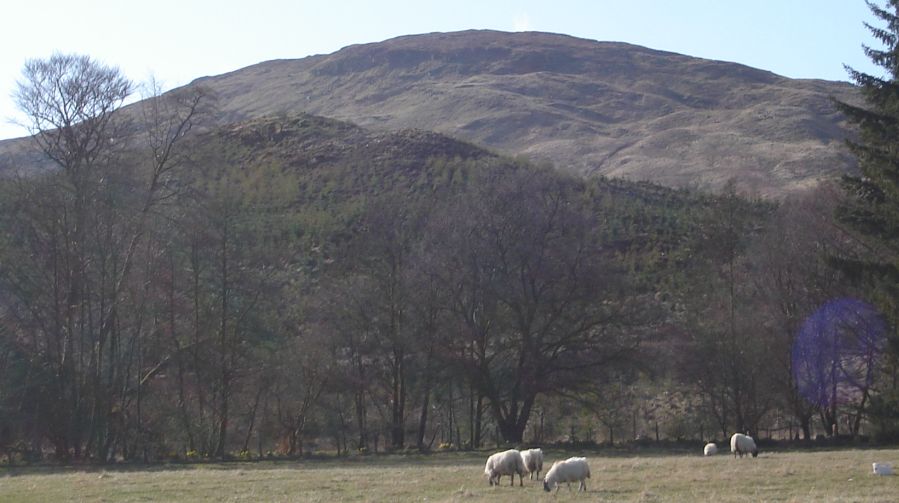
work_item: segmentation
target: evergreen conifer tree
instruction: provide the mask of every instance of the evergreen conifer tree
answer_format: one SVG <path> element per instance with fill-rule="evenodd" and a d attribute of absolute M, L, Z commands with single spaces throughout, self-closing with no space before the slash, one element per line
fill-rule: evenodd
<path fill-rule="evenodd" d="M 847 68 L 850 77 L 858 86 L 865 103 L 860 106 L 838 101 L 839 108 L 858 129 L 858 137 L 848 144 L 858 161 L 859 175 L 844 177 L 843 183 L 849 197 L 838 211 L 837 218 L 854 231 L 867 250 L 862 259 L 842 260 L 838 263 L 842 269 L 865 285 L 870 299 L 888 319 L 892 327 L 883 389 L 871 403 L 870 415 L 881 433 L 899 434 L 899 387 L 895 384 L 899 375 L 899 335 L 895 332 L 899 321 L 899 0 L 887 0 L 885 7 L 867 0 L 868 6 L 876 18 L 886 24 L 883 28 L 864 23 L 872 35 L 885 46 L 881 49 L 863 46 L 867 56 L 884 71 L 880 77 Z"/>

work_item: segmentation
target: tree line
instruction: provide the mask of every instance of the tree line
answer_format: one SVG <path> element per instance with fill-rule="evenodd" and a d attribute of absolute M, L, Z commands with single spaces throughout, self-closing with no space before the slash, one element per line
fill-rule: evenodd
<path fill-rule="evenodd" d="M 0 449 L 9 456 L 99 461 L 301 454 L 321 450 L 352 452 L 477 448 L 498 443 L 724 438 L 734 431 L 769 432 L 792 438 L 847 434 L 889 440 L 899 431 L 896 328 L 895 167 L 889 143 L 894 122 L 886 112 L 891 81 L 854 74 L 868 96 L 868 108 L 843 107 L 863 128 L 855 147 L 863 173 L 776 204 L 742 197 L 733 184 L 717 195 L 607 179 L 582 180 L 545 166 L 499 157 L 431 157 L 410 167 L 401 160 L 344 159 L 324 170 L 289 165 L 289 148 L 276 153 L 202 125 L 215 111 L 215 96 L 200 87 L 150 94 L 137 104 L 120 108 L 135 87 L 116 70 L 83 56 L 58 55 L 26 64 L 15 100 L 30 119 L 34 143 L 55 168 L 22 176 L 6 176 L 0 185 Z M 293 133 L 335 134 L 343 126 L 313 118 L 275 117 L 239 129 L 267 139 L 268 148 Z"/>

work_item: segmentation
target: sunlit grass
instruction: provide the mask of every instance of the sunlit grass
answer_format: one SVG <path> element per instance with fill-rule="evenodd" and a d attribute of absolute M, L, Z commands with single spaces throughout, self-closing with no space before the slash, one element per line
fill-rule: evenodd
<path fill-rule="evenodd" d="M 0 468 L 0 501 L 29 502 L 66 501 L 171 501 L 188 502 L 211 501 L 308 501 L 312 502 L 367 501 L 597 501 L 664 502 L 670 501 L 899 502 L 899 477 L 881 477 L 870 474 L 872 461 L 899 463 L 899 450 L 852 450 L 804 452 L 764 452 L 757 458 L 734 459 L 725 453 L 706 459 L 698 455 L 670 455 L 610 456 L 599 453 L 587 453 L 592 473 L 586 496 L 563 487 L 557 495 L 543 493 L 541 482 L 525 479 L 523 487 L 509 487 L 505 476 L 501 487 L 489 487 L 483 475 L 484 453 L 459 454 L 451 453 L 420 457 L 376 456 L 346 460 L 175 465 L 141 468 Z M 548 451 L 547 469 L 552 460 L 576 454 Z"/>

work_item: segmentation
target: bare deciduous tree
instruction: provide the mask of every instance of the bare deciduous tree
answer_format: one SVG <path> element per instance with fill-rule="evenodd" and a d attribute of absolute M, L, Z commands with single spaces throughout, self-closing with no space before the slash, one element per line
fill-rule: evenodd
<path fill-rule="evenodd" d="M 28 266 L 47 273 L 37 276 L 13 268 L 3 272 L 10 291 L 18 301 L 18 312 L 28 321 L 21 325 L 42 365 L 52 369 L 53 378 L 44 384 L 43 401 L 56 411 L 48 422 L 48 433 L 60 457 L 94 457 L 103 461 L 112 456 L 124 431 L 124 406 L 132 403 L 129 394 L 138 392 L 150 376 L 141 371 L 161 368 L 157 361 L 131 373 L 136 348 L 149 349 L 140 342 L 153 327 L 142 316 L 147 289 L 129 288 L 139 254 L 147 260 L 146 275 L 155 249 L 144 238 L 167 177 L 178 167 L 178 145 L 197 117 L 203 96 L 174 104 L 175 96 L 155 97 L 161 107 L 144 127 L 159 133 L 147 144 L 130 137 L 125 116 L 117 111 L 134 87 L 119 71 L 83 56 L 55 54 L 46 60 L 27 61 L 14 99 L 30 120 L 29 128 L 40 151 L 58 167 L 24 182 L 23 195 L 40 193 L 50 198 L 47 205 L 25 197 L 18 206 L 22 217 L 15 225 Z M 129 301 L 135 309 L 123 308 Z"/>
<path fill-rule="evenodd" d="M 522 170 L 504 174 L 502 180 L 483 184 L 436 218 L 430 246 L 441 255 L 435 266 L 441 277 L 457 328 L 444 353 L 488 400 L 494 420 L 505 441 L 520 442 L 538 395 L 586 386 L 591 380 L 591 372 L 624 361 L 639 342 L 635 332 L 621 330 L 627 324 L 619 271 L 614 267 L 612 258 L 597 245 L 594 220 L 576 183 L 548 175 L 542 171 Z"/>

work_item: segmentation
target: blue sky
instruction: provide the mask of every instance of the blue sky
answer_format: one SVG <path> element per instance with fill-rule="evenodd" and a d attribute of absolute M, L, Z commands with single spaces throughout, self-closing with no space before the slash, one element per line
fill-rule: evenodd
<path fill-rule="evenodd" d="M 350 44 L 374 42 L 401 35 L 477 28 L 510 31 L 536 30 L 561 33 L 602 41 L 620 41 L 693 56 L 737 62 L 790 77 L 847 80 L 843 63 L 864 71 L 876 72 L 862 53 L 861 43 L 878 46 L 861 23 L 877 23 L 862 0 L 754 0 L 741 2 L 729 0 L 580 0 L 526 1 L 452 0 L 311 1 L 303 0 L 155 0 L 148 2 L 125 2 L 118 0 L 45 0 L 38 2 L 16 0 L 2 4 L 4 24 L 0 28 L 0 139 L 25 135 L 25 130 L 8 122 L 17 115 L 11 96 L 26 58 L 45 58 L 55 51 L 81 53 L 121 68 L 127 76 L 140 83 L 152 75 L 167 88 L 183 85 L 198 77 L 232 71 L 264 60 L 301 57 L 332 52 Z"/>

